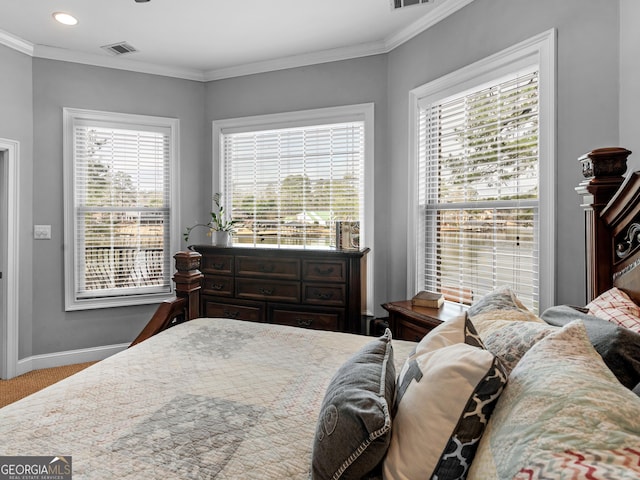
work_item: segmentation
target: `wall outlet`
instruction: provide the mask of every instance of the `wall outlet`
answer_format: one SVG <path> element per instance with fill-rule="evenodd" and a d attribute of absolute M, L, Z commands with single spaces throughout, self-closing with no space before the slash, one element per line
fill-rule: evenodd
<path fill-rule="evenodd" d="M 51 225 L 34 225 L 34 239 L 39 240 L 50 240 L 51 238 Z"/>

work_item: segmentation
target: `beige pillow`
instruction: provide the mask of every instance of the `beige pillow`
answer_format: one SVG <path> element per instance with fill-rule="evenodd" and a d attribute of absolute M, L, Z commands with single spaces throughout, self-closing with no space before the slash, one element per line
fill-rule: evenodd
<path fill-rule="evenodd" d="M 506 375 L 496 357 L 482 347 L 472 323 L 464 315 L 453 320 L 446 322 L 430 332 L 418 345 L 415 353 L 407 359 L 398 378 L 396 409 L 392 431 L 391 443 L 383 464 L 383 473 L 385 479 L 405 479 L 436 478 L 440 480 L 464 478 L 473 458 L 478 441 L 481 437 L 489 417 L 506 381 Z"/>
<path fill-rule="evenodd" d="M 510 321 L 505 323 L 502 327 L 491 330 L 482 338 L 486 349 L 490 351 L 500 359 L 507 372 L 510 373 L 520 360 L 528 351 L 531 347 L 551 333 L 560 329 L 559 327 L 537 322 L 527 321 Z"/>
<path fill-rule="evenodd" d="M 483 339 L 493 332 L 515 321 L 546 323 L 528 309 L 519 299 L 510 287 L 502 286 L 473 303 L 467 312 L 478 332 Z"/>
<path fill-rule="evenodd" d="M 469 480 L 556 478 L 602 478 L 631 479 L 640 478 L 638 459 L 640 452 L 640 399 L 619 383 L 592 346 L 582 321 L 574 321 L 543 339 L 527 352 L 512 372 L 479 446 L 468 476 Z M 628 448 L 635 449 L 635 461 L 632 452 Z M 590 470 L 593 476 L 586 476 Z"/>
<path fill-rule="evenodd" d="M 508 373 L 512 370 L 523 355 L 537 342 L 558 328 L 549 325 L 525 307 L 510 287 L 501 287 L 486 295 L 472 304 L 468 311 L 469 316 L 477 330 L 487 350 L 499 357 Z"/>

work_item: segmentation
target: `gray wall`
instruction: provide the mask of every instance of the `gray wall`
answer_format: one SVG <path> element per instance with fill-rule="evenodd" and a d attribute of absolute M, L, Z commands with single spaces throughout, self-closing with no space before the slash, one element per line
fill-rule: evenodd
<path fill-rule="evenodd" d="M 630 171 L 640 169 L 640 122 L 638 121 L 640 109 L 640 30 L 637 25 L 640 18 L 640 3 L 636 0 L 621 0 L 620 5 L 620 124 L 619 145 L 635 152 L 629 158 L 628 166 Z"/>
<path fill-rule="evenodd" d="M 181 213 L 192 210 L 203 195 L 198 189 L 200 169 L 209 162 L 203 153 L 204 121 L 204 83 L 43 59 L 33 59 L 34 148 L 34 173 L 33 182 L 34 224 L 52 224 L 52 240 L 33 241 L 34 276 L 33 281 L 33 354 L 38 354 L 130 342 L 152 316 L 156 305 L 70 312 L 64 312 L 63 267 L 65 246 L 63 232 L 63 153 L 62 108 L 68 107 L 180 118 Z"/>
<path fill-rule="evenodd" d="M 407 187 L 408 113 L 408 91 L 413 88 L 552 28 L 557 28 L 557 146 L 556 172 L 557 192 L 556 246 L 557 266 L 556 279 L 557 303 L 584 304 L 584 224 L 574 186 L 580 182 L 580 171 L 576 158 L 594 148 L 616 144 L 618 137 L 618 3 L 607 0 L 538 0 L 477 0 L 389 54 L 388 182 L 390 191 L 405 192 Z M 405 195 L 392 195 L 389 206 L 394 213 L 390 218 L 390 244 L 388 271 L 388 299 L 404 298 L 406 289 L 405 273 L 407 257 L 405 235 L 407 220 Z"/>
<path fill-rule="evenodd" d="M 369 261 L 375 261 L 373 295 L 376 305 L 386 300 L 388 240 L 387 221 L 389 214 L 389 197 L 394 193 L 388 188 L 387 169 L 387 87 L 386 83 L 387 55 L 378 55 L 345 61 L 317 65 L 210 82 L 207 86 L 207 145 L 211 150 L 211 124 L 213 120 L 363 103 L 374 103 L 375 130 L 374 134 L 375 150 L 375 204 L 376 228 L 374 234 L 374 249 L 369 256 Z M 382 309 L 378 307 L 379 315 Z"/>
<path fill-rule="evenodd" d="M 557 302 L 581 304 L 584 300 L 584 264 L 583 219 L 573 187 L 581 180 L 577 157 L 593 148 L 618 144 L 619 137 L 631 139 L 636 121 L 630 113 L 623 114 L 623 95 L 638 95 L 636 84 L 619 89 L 619 68 L 637 72 L 637 57 L 627 52 L 619 66 L 620 38 L 624 45 L 639 38 L 630 24 L 620 37 L 620 3 L 609 0 L 478 0 L 388 54 L 203 83 L 34 58 L 1 47 L 0 101 L 4 108 L 0 121 L 0 137 L 13 138 L 22 142 L 21 173 L 23 274 L 21 288 L 20 357 L 127 342 L 137 334 L 154 310 L 153 306 L 109 309 L 100 311 L 64 312 L 63 265 L 62 106 L 174 117 L 181 119 L 181 228 L 207 217 L 211 193 L 211 120 L 368 102 L 375 103 L 375 304 L 406 298 L 406 269 L 408 102 L 409 90 L 553 27 L 558 28 L 557 178 Z M 32 241 L 32 224 L 52 224 L 53 238 L 49 241 Z M 631 0 L 622 0 L 625 8 L 631 8 Z"/>
<path fill-rule="evenodd" d="M 19 356 L 29 355 L 31 351 L 32 327 L 31 321 L 32 317 L 32 213 L 33 141 L 32 76 L 32 60 L 29 56 L 0 45 L 0 137 L 20 142 L 19 174 L 20 244 L 20 267 L 19 330 Z M 3 282 L 16 281 L 9 278 L 3 278 Z"/>

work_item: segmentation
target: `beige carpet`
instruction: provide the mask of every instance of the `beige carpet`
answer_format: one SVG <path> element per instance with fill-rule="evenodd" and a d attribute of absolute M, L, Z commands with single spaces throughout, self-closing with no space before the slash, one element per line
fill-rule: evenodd
<path fill-rule="evenodd" d="M 87 362 L 78 364 L 32 371 L 9 380 L 0 380 L 0 408 L 16 401 L 80 371 L 96 362 Z"/>

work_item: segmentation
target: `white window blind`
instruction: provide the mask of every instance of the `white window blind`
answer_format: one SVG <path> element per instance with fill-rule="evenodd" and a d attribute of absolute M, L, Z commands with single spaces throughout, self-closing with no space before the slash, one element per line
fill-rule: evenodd
<path fill-rule="evenodd" d="M 257 246 L 295 246 L 305 248 L 325 248 L 334 245 L 336 221 L 364 222 L 364 194 L 365 134 L 363 121 L 339 123 L 222 134 L 223 188 L 224 201 L 237 224 L 233 244 Z"/>
<path fill-rule="evenodd" d="M 467 304 L 501 285 L 508 285 L 515 289 L 525 305 L 538 311 L 539 220 L 538 71 L 534 70 L 509 76 L 487 85 L 449 97 L 419 104 L 418 137 L 419 184 L 418 281 L 420 289 L 443 291 L 448 299 Z"/>
<path fill-rule="evenodd" d="M 112 297 L 126 297 L 170 292 L 170 221 L 171 199 L 170 176 L 171 132 L 169 127 L 134 126 L 87 120 L 75 120 L 73 128 L 73 140 L 74 272 L 74 293 L 76 301 Z"/>

